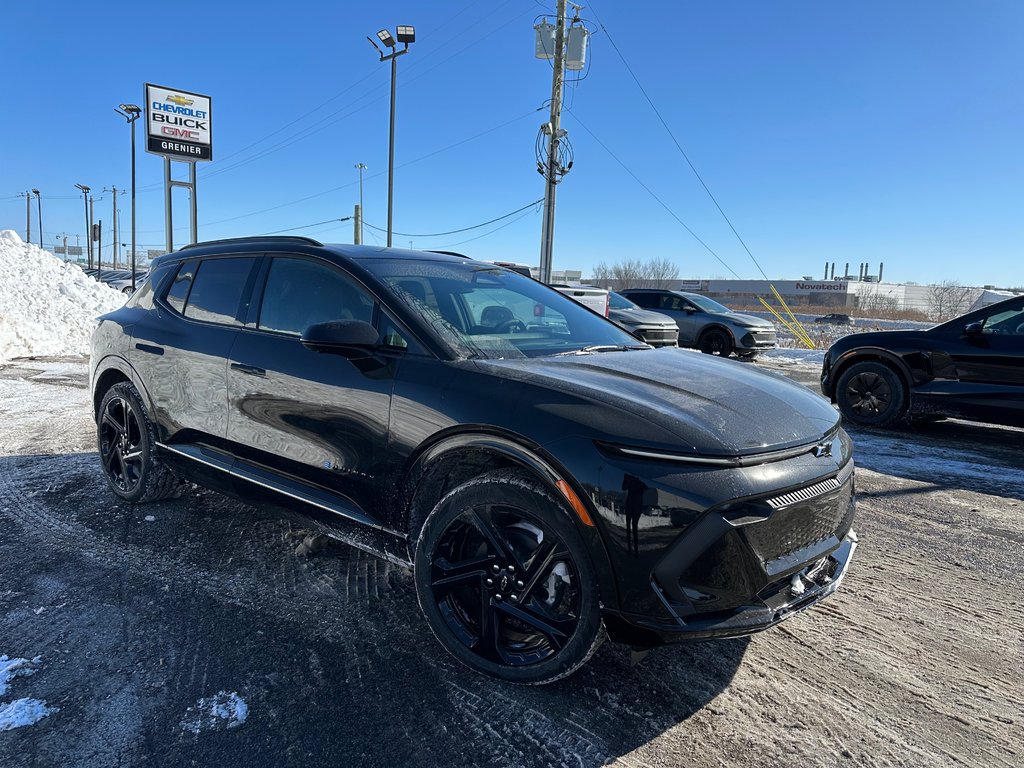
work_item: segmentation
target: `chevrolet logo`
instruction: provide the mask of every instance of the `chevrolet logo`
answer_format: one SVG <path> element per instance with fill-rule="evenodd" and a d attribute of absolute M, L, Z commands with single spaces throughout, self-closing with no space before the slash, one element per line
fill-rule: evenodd
<path fill-rule="evenodd" d="M 193 104 L 195 100 L 178 95 L 170 95 L 166 97 L 165 101 L 173 103 L 179 106 L 189 106 Z"/>
<path fill-rule="evenodd" d="M 818 458 L 826 457 L 832 455 L 832 441 L 819 444 L 814 447 L 813 452 L 814 456 Z"/>

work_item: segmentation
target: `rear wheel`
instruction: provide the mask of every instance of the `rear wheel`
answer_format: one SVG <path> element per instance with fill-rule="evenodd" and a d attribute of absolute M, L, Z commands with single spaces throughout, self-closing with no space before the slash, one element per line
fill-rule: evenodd
<path fill-rule="evenodd" d="M 702 353 L 713 355 L 727 357 L 733 352 L 731 337 L 725 331 L 718 329 L 711 329 L 704 333 L 699 340 L 699 348 Z"/>
<path fill-rule="evenodd" d="M 553 497 L 531 479 L 513 471 L 500 470 L 473 479 L 448 493 L 427 517 L 416 546 L 415 579 L 419 602 L 435 635 L 450 653 L 472 669 L 514 683 L 545 684 L 573 673 L 592 655 L 604 637 L 593 566 L 584 544 L 571 519 Z"/>
<path fill-rule="evenodd" d="M 851 365 L 839 378 L 836 389 L 836 401 L 844 417 L 853 423 L 865 426 L 883 427 L 891 425 L 903 415 L 906 398 L 906 387 L 900 376 L 893 370 L 882 363 L 866 361 Z"/>
<path fill-rule="evenodd" d="M 97 427 L 98 447 L 102 466 L 110 488 L 119 497 L 131 503 L 143 503 L 178 496 L 182 481 L 161 463 L 155 452 L 155 428 L 148 418 L 140 396 L 133 384 L 125 381 L 111 386 L 101 402 Z"/>

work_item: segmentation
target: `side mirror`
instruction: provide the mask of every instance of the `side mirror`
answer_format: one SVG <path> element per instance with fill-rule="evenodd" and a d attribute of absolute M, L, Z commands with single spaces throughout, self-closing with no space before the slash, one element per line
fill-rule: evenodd
<path fill-rule="evenodd" d="M 338 320 L 315 324 L 307 328 L 300 338 L 301 343 L 308 348 L 322 352 L 332 352 L 348 356 L 354 352 L 367 352 L 378 346 L 380 342 L 379 333 L 370 323 L 358 320 Z"/>
<path fill-rule="evenodd" d="M 965 327 L 963 331 L 963 335 L 968 336 L 974 336 L 981 335 L 983 330 L 983 322 L 972 322 Z"/>

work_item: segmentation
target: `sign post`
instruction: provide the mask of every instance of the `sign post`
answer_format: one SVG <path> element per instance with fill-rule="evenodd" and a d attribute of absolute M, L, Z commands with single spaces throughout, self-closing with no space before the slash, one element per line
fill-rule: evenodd
<path fill-rule="evenodd" d="M 173 251 L 173 216 L 172 191 L 175 186 L 189 188 L 191 223 L 190 229 L 191 243 L 198 241 L 196 174 L 196 162 L 212 161 L 211 98 L 207 96 L 145 83 L 147 152 L 164 157 L 165 197 L 165 236 L 167 252 Z M 189 163 L 189 182 L 172 180 L 172 160 Z"/>

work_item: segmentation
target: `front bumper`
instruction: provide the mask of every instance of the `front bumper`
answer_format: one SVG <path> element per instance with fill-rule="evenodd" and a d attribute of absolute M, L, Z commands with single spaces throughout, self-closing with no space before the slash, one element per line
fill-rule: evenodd
<path fill-rule="evenodd" d="M 736 347 L 742 351 L 760 351 L 778 348 L 777 335 L 774 330 L 759 330 L 755 329 L 747 331 L 737 338 Z"/>
<path fill-rule="evenodd" d="M 627 329 L 635 336 L 653 347 L 669 346 L 674 347 L 678 345 L 678 327 L 673 323 L 665 326 L 639 326 Z"/>

